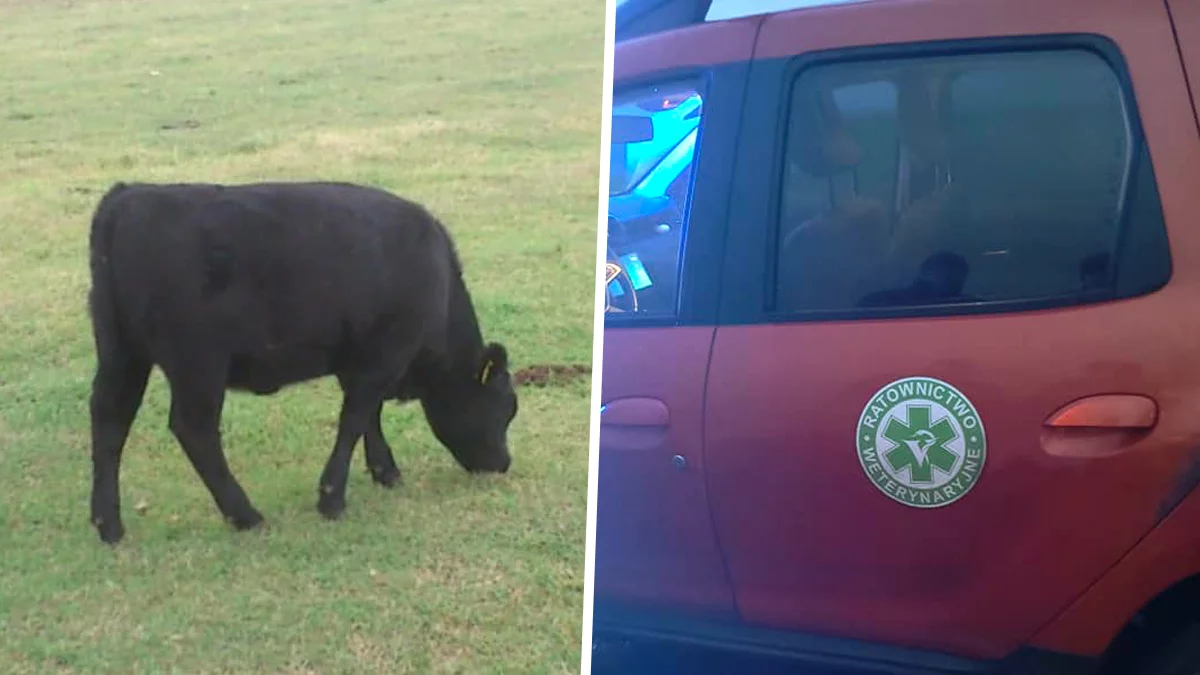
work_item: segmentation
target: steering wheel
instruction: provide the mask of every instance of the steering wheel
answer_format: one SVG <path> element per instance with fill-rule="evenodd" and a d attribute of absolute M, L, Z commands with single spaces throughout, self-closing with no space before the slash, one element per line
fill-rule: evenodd
<path fill-rule="evenodd" d="M 615 313 L 638 312 L 638 300 L 636 291 L 633 286 L 632 281 L 627 272 L 619 262 L 611 247 L 608 251 L 608 257 L 605 268 L 605 313 Z M 615 298 L 611 289 L 611 285 L 615 280 L 623 293 Z"/>

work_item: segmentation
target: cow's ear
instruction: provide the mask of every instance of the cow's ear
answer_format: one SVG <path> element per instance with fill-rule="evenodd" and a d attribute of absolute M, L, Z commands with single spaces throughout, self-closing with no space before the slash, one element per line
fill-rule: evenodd
<path fill-rule="evenodd" d="M 498 375 L 507 371 L 508 365 L 507 353 L 505 347 L 498 343 L 490 343 L 485 348 L 482 355 L 479 373 L 479 380 L 481 384 L 487 385 Z"/>

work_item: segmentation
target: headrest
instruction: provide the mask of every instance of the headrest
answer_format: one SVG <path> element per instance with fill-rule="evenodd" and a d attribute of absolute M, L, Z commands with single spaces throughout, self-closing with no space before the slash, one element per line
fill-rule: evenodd
<path fill-rule="evenodd" d="M 844 129 L 838 128 L 806 139 L 796 146 L 796 164 L 807 173 L 822 177 L 828 177 L 851 169 L 858 165 L 862 157 L 861 147 Z"/>
<path fill-rule="evenodd" d="M 805 172 L 818 177 L 826 177 L 838 174 L 856 167 L 862 159 L 862 150 L 858 143 L 844 128 L 839 114 L 830 94 L 824 93 L 804 108 L 796 111 L 799 122 L 790 132 L 794 135 L 791 144 L 792 163 Z"/>

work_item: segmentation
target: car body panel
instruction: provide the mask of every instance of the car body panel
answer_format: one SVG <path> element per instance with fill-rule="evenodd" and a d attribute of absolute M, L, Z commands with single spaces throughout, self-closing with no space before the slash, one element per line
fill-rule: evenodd
<path fill-rule="evenodd" d="M 614 90 L 624 83 L 655 73 L 747 61 L 753 56 L 754 43 L 763 17 L 755 17 L 710 24 L 699 24 L 652 35 L 630 39 L 617 45 L 614 51 Z"/>
<path fill-rule="evenodd" d="M 1076 654 L 1101 654 L 1129 620 L 1151 600 L 1174 584 L 1195 575 L 1200 567 L 1200 491 L 1195 490 L 1195 469 L 1200 461 L 1198 453 L 1190 471 L 1180 474 L 1181 484 L 1191 490 L 1185 500 L 1148 536 L 1067 610 L 1028 642 L 1038 648 Z"/>

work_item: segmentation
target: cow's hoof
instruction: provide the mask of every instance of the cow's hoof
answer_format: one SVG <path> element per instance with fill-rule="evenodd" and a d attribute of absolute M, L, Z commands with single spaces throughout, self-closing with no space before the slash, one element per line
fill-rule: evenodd
<path fill-rule="evenodd" d="M 252 509 L 247 513 L 239 515 L 226 517 L 226 521 L 239 531 L 246 531 L 254 529 L 258 527 L 264 523 L 264 517 L 258 512 Z"/>
<path fill-rule="evenodd" d="M 337 520 L 342 516 L 345 510 L 345 499 L 326 498 L 324 494 L 318 503 L 317 508 L 320 514 L 329 520 Z"/>
<path fill-rule="evenodd" d="M 125 532 L 122 522 L 118 519 L 105 520 L 97 518 L 92 521 L 97 531 L 99 537 L 102 542 L 109 545 L 115 545 L 123 539 Z"/>
<path fill-rule="evenodd" d="M 371 470 L 372 479 L 376 483 L 384 487 L 389 488 L 399 485 L 402 481 L 402 475 L 400 471 L 397 467 L 393 466 L 377 471 Z"/>

